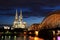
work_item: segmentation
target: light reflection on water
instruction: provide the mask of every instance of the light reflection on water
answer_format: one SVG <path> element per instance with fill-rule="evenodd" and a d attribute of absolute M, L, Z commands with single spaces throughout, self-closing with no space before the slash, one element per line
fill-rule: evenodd
<path fill-rule="evenodd" d="M 34 37 L 28 36 L 30 37 L 26 36 L 18 36 L 20 37 L 14 36 L 2 36 L 1 35 L 0 40 L 42 40 L 44 39 L 39 39 L 38 37 Z"/>

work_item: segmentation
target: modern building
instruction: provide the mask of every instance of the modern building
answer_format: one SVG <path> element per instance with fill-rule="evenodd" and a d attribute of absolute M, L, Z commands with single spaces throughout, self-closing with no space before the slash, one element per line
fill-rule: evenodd
<path fill-rule="evenodd" d="M 16 9 L 16 12 L 15 19 L 13 23 L 13 28 L 26 28 L 26 22 L 23 22 L 22 10 L 20 11 L 20 15 L 19 17 Z"/>

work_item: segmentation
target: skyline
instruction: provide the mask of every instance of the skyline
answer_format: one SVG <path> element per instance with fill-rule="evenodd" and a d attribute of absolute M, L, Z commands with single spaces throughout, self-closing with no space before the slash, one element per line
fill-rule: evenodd
<path fill-rule="evenodd" d="M 46 15 L 50 13 L 51 12 L 55 11 L 60 10 L 60 1 L 58 0 L 48 0 L 50 1 L 46 0 L 35 0 L 37 1 L 29 0 L 30 1 L 26 0 L 21 0 L 23 1 L 19 0 L 0 0 L 0 24 L 13 24 L 14 19 L 16 11 L 17 8 L 18 14 L 20 14 L 20 10 L 22 9 L 23 19 L 26 23 L 27 22 L 28 25 L 30 25 L 34 23 L 41 23 Z"/>
<path fill-rule="evenodd" d="M 26 22 L 27 22 L 28 26 L 35 23 L 41 23 L 44 17 L 38 18 L 40 17 L 36 17 L 32 16 L 34 17 L 31 17 L 27 18 L 29 17 L 25 18 L 24 17 L 23 15 L 23 21 Z M 1 21 L 0 24 L 8 24 L 9 25 L 10 23 L 12 26 L 15 19 L 15 16 L 9 16 L 11 17 L 7 16 L 0 16 L 1 20 L 0 18 Z M 16 13 L 15 12 L 15 14 L 16 14 Z M 40 19 L 40 20 L 39 21 L 39 19 Z M 3 22 L 2 23 L 2 21 L 3 21 Z"/>

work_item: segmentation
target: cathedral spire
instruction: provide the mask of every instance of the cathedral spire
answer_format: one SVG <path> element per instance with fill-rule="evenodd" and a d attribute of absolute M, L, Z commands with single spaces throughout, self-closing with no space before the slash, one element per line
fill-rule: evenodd
<path fill-rule="evenodd" d="M 22 14 L 22 10 L 20 10 L 20 12 L 19 21 L 22 22 L 23 18 Z"/>
<path fill-rule="evenodd" d="M 16 11 L 15 20 L 18 20 L 18 14 L 16 9 Z"/>
<path fill-rule="evenodd" d="M 15 21 L 14 19 L 13 27 L 16 28 L 18 27 L 18 14 L 16 9 Z"/>

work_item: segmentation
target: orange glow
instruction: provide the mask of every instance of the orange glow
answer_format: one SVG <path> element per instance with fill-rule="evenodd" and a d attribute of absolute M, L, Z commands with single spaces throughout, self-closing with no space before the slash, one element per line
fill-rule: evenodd
<path fill-rule="evenodd" d="M 54 38 L 53 36 L 53 40 L 56 40 L 55 36 Z"/>
<path fill-rule="evenodd" d="M 29 34 L 32 34 L 30 31 Z"/>
<path fill-rule="evenodd" d="M 29 36 L 29 40 L 34 40 L 34 37 Z"/>
<path fill-rule="evenodd" d="M 56 13 L 57 14 L 53 14 L 46 17 L 43 21 L 41 25 L 42 26 L 46 26 L 47 28 L 50 27 L 48 28 L 53 28 L 57 25 L 60 24 L 60 14 Z"/>
<path fill-rule="evenodd" d="M 45 40 L 42 38 L 34 37 L 34 40 Z"/>
<path fill-rule="evenodd" d="M 35 31 L 35 35 L 38 36 L 38 31 Z"/>
<path fill-rule="evenodd" d="M 26 34 L 26 32 L 23 33 Z"/>
<path fill-rule="evenodd" d="M 37 37 L 35 37 L 34 40 L 39 40 L 39 38 Z"/>

